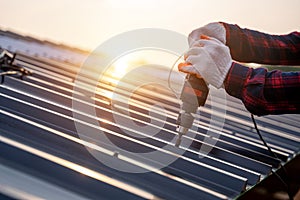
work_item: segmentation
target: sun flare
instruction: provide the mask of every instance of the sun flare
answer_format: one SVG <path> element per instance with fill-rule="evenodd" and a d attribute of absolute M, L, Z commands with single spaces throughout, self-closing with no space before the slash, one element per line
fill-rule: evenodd
<path fill-rule="evenodd" d="M 122 78 L 127 72 L 128 67 L 130 64 L 128 60 L 122 59 L 120 60 L 118 60 L 114 65 L 112 69 L 112 71 L 111 75 L 115 78 Z"/>

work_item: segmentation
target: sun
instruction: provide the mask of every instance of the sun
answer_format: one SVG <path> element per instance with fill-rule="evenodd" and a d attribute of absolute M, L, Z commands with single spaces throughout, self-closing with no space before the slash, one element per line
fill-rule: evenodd
<path fill-rule="evenodd" d="M 131 70 L 137 67 L 147 64 L 147 62 L 142 55 L 138 54 L 128 54 L 119 58 L 111 64 L 111 66 L 108 71 L 107 74 L 109 77 L 111 81 L 109 81 L 113 84 L 116 84 Z"/>
<path fill-rule="evenodd" d="M 114 64 L 112 68 L 111 76 L 114 78 L 121 78 L 127 73 L 127 69 L 128 69 L 130 64 L 130 60 L 126 59 L 122 59 L 122 58 L 118 60 L 114 63 Z"/>

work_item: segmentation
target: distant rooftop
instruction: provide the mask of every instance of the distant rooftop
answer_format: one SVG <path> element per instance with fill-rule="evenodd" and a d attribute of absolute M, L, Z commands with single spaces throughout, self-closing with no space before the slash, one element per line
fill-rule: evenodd
<path fill-rule="evenodd" d="M 51 41 L 38 39 L 31 36 L 26 36 L 7 30 L 0 30 L 0 48 L 6 49 L 12 52 L 28 55 L 38 58 L 43 58 L 47 59 L 56 60 L 62 62 L 72 63 L 73 64 L 78 65 L 82 64 L 90 52 L 89 51 L 74 47 L 63 44 L 56 43 Z"/>
<path fill-rule="evenodd" d="M 75 47 L 60 43 L 53 42 L 53 41 L 37 39 L 37 38 L 30 36 L 28 36 L 17 33 L 7 30 L 1 30 L 0 28 L 0 34 L 1 36 L 5 36 L 19 40 L 25 40 L 23 41 L 33 42 L 41 44 L 45 44 L 50 45 L 54 47 L 57 47 L 70 50 L 75 52 L 82 53 L 89 53 L 89 51 L 85 50 L 84 50 L 80 48 Z"/>

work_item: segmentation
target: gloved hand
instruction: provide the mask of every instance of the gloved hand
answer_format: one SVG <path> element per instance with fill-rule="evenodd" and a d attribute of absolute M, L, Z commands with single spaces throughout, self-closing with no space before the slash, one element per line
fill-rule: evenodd
<path fill-rule="evenodd" d="M 194 42 L 198 41 L 201 35 L 205 35 L 210 37 L 215 38 L 222 42 L 224 45 L 226 42 L 226 32 L 225 28 L 222 23 L 216 22 L 212 22 L 214 23 L 210 23 L 204 26 L 194 30 L 189 34 L 188 39 L 189 46 L 192 47 Z"/>
<path fill-rule="evenodd" d="M 229 48 L 217 39 L 205 36 L 201 36 L 202 39 L 198 40 L 194 44 L 188 51 L 185 56 L 186 61 L 190 65 L 182 65 L 178 66 L 179 71 L 199 75 L 204 78 L 205 81 L 217 88 L 221 87 L 232 64 L 232 60 Z"/>

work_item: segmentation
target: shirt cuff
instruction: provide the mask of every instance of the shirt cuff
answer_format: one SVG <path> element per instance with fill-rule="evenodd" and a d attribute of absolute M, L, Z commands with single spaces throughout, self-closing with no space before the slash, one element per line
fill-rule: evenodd
<path fill-rule="evenodd" d="M 231 31 L 236 29 L 237 27 L 237 25 L 230 24 L 223 22 L 218 22 L 222 24 L 225 29 L 226 33 L 226 41 L 225 45 L 230 46 L 229 44 L 230 44 L 231 35 Z"/>
<path fill-rule="evenodd" d="M 250 68 L 244 66 L 238 63 L 234 62 L 233 61 L 230 69 L 228 73 L 224 82 L 225 89 L 228 94 L 237 98 L 242 99 L 243 91 L 244 90 L 247 79 L 250 73 Z"/>

